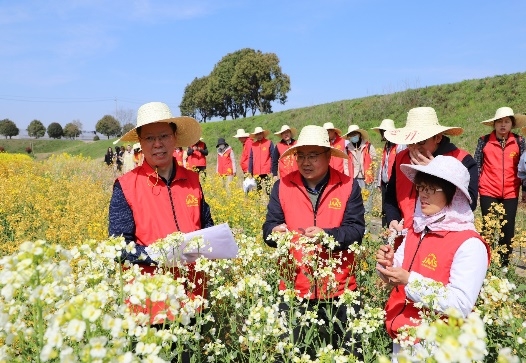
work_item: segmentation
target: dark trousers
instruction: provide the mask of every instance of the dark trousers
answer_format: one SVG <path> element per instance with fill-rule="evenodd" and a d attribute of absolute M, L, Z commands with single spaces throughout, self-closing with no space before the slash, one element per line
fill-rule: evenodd
<path fill-rule="evenodd" d="M 362 361 L 364 356 L 360 353 L 361 349 L 361 342 L 358 336 L 348 331 L 343 331 L 347 325 L 347 311 L 348 307 L 345 303 L 337 307 L 333 300 L 323 300 L 313 299 L 308 301 L 307 306 L 303 303 L 294 309 L 299 312 L 302 317 L 306 311 L 316 311 L 318 319 L 322 319 L 325 323 L 321 325 L 317 325 L 313 322 L 318 333 L 316 339 L 320 340 L 307 342 L 309 327 L 301 326 L 297 323 L 293 331 L 294 346 L 299 346 L 302 353 L 307 354 L 314 360 L 316 357 L 316 351 L 315 347 L 321 347 L 320 341 L 326 342 L 324 345 L 330 344 L 336 349 L 342 347 L 348 354 L 352 354 Z M 284 312 L 287 317 L 289 316 L 289 305 L 286 303 L 280 303 L 280 312 Z M 359 305 L 351 306 L 356 314 L 359 312 Z M 351 346 L 345 344 L 350 343 L 354 341 L 356 342 Z M 279 358 L 276 362 L 283 362 Z M 282 340 L 288 337 L 284 336 Z"/>
<path fill-rule="evenodd" d="M 271 179 L 271 175 L 267 174 L 259 174 L 261 175 L 256 175 L 254 176 L 256 181 L 257 186 L 257 190 L 260 191 L 264 188 L 267 195 L 270 195 L 271 186 L 270 185 Z"/>
<path fill-rule="evenodd" d="M 388 184 L 383 182 L 382 181 L 380 186 L 381 190 L 381 200 L 382 206 L 381 210 L 382 218 L 382 227 L 384 228 L 388 227 L 386 215 L 384 207 L 386 190 Z"/>
<path fill-rule="evenodd" d="M 501 255 L 502 262 L 502 266 L 508 266 L 512 249 L 511 245 L 515 230 L 515 220 L 518 204 L 518 198 L 504 199 L 485 196 L 480 195 L 480 204 L 482 215 L 483 217 L 488 214 L 491 203 L 502 203 L 505 211 L 504 220 L 508 221 L 501 229 L 503 236 L 499 240 L 499 245 L 504 245 L 507 247 L 507 251 Z"/>

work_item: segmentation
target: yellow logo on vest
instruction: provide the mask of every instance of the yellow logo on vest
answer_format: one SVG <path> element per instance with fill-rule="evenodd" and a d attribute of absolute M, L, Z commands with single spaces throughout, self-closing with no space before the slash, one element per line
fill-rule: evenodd
<path fill-rule="evenodd" d="M 328 207 L 331 209 L 341 209 L 342 205 L 341 201 L 337 198 L 332 198 L 329 203 Z"/>
<path fill-rule="evenodd" d="M 186 203 L 187 207 L 197 207 L 198 205 L 198 198 L 191 194 L 188 194 L 186 198 Z"/>
<path fill-rule="evenodd" d="M 422 262 L 422 266 L 423 266 L 434 271 L 435 271 L 436 268 L 438 264 L 436 255 L 432 253 L 430 253 Z"/>
<path fill-rule="evenodd" d="M 513 151 L 511 153 L 510 151 L 509 157 L 513 159 L 514 158 L 518 157 L 519 155 L 517 152 Z"/>

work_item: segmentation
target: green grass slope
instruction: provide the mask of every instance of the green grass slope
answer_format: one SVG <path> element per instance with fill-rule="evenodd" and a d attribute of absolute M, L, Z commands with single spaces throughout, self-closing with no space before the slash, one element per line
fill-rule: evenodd
<path fill-rule="evenodd" d="M 437 112 L 440 124 L 447 126 L 459 126 L 465 129 L 463 134 L 452 139 L 455 144 L 473 153 L 477 142 L 477 138 L 491 131 L 489 127 L 480 124 L 480 121 L 493 117 L 498 107 L 509 106 L 517 113 L 526 113 L 526 72 L 480 79 L 461 81 L 463 82 L 407 90 L 385 95 L 377 95 L 349 100 L 345 100 L 324 104 L 234 120 L 211 122 L 201 124 L 205 141 L 209 148 L 211 157 L 215 155 L 215 145 L 219 137 L 224 137 L 239 156 L 241 149 L 240 144 L 233 136 L 238 128 L 243 128 L 248 132 L 252 132 L 257 125 L 274 132 L 278 131 L 283 123 L 300 129 L 304 126 L 310 124 L 322 125 L 326 122 L 332 122 L 344 131 L 350 124 L 357 124 L 362 128 L 370 131 L 371 141 L 377 148 L 382 146 L 378 133 L 368 129 L 379 125 L 383 118 L 392 118 L 398 128 L 404 126 L 407 113 L 411 108 L 423 106 L 433 107 Z M 97 159 L 102 158 L 109 146 L 113 146 L 113 139 L 87 143 L 73 140 L 10 140 L 0 139 L 0 144 L 8 152 L 17 152 L 24 153 L 26 147 L 31 142 L 37 155 L 46 156 L 53 153 L 66 152 L 75 155 L 81 154 Z M 271 140 L 278 143 L 279 137 L 271 135 Z"/>

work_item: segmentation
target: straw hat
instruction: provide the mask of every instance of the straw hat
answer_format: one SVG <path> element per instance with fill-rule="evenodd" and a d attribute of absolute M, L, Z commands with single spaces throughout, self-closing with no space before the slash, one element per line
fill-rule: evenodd
<path fill-rule="evenodd" d="M 297 133 L 297 129 L 293 127 L 289 127 L 288 125 L 283 125 L 280 131 L 273 133 L 276 135 L 281 135 L 281 133 L 286 132 L 284 131 L 290 130 L 293 135 L 296 135 Z"/>
<path fill-rule="evenodd" d="M 141 149 L 140 143 L 136 143 L 131 147 L 135 150 L 136 149 L 142 150 Z"/>
<path fill-rule="evenodd" d="M 141 106 L 138 110 L 136 127 L 129 131 L 113 143 L 115 144 L 122 141 L 135 142 L 139 140 L 136 130 L 139 127 L 158 122 L 173 123 L 177 125 L 176 137 L 176 147 L 187 147 L 198 141 L 201 134 L 201 128 L 197 120 L 191 117 L 185 116 L 173 117 L 169 108 L 165 103 L 159 102 L 151 102 Z"/>
<path fill-rule="evenodd" d="M 453 184 L 466 196 L 471 204 L 471 199 L 468 188 L 470 179 L 469 173 L 466 167 L 457 158 L 450 156 L 439 155 L 433 158 L 429 164 L 425 165 L 402 164 L 400 167 L 402 172 L 414 183 L 415 176 L 417 172 L 422 172 L 439 178 L 447 181 Z"/>
<path fill-rule="evenodd" d="M 379 134 L 381 130 L 388 131 L 396 129 L 394 122 L 392 119 L 384 119 L 378 127 L 374 127 L 370 129 L 375 130 L 376 130 Z"/>
<path fill-rule="evenodd" d="M 512 127 L 514 128 L 518 128 L 526 126 L 526 116 L 521 114 L 514 114 L 513 110 L 509 107 L 500 107 L 502 108 L 498 108 L 495 114 L 495 117 L 481 122 L 482 124 L 493 127 L 494 125 L 494 121 L 507 116 L 516 118 L 515 119 L 515 126 Z"/>
<path fill-rule="evenodd" d="M 439 134 L 453 135 L 453 136 L 462 134 L 463 130 L 461 127 L 448 127 L 440 125 L 435 110 L 430 107 L 418 107 L 410 110 L 408 113 L 407 119 L 405 127 L 387 131 L 384 134 L 385 139 L 396 144 L 414 144 L 428 139 Z"/>
<path fill-rule="evenodd" d="M 348 132 L 341 136 L 347 136 L 354 132 L 358 132 L 361 134 L 361 138 L 366 141 L 368 141 L 369 137 L 369 136 L 366 130 L 362 129 L 360 129 L 358 125 L 350 125 L 348 128 Z"/>
<path fill-rule="evenodd" d="M 253 133 L 250 133 L 250 137 L 254 138 L 256 134 L 261 133 L 263 133 L 264 137 L 267 137 L 269 135 L 270 131 L 262 129 L 261 127 L 256 127 Z"/>
<path fill-rule="evenodd" d="M 326 122 L 325 124 L 324 122 L 323 128 L 326 130 L 331 130 L 331 129 L 336 131 L 338 135 L 341 135 L 342 131 L 340 129 L 336 128 L 332 122 Z"/>
<path fill-rule="evenodd" d="M 236 134 L 236 135 L 232 136 L 235 138 L 248 137 L 251 135 L 248 133 L 244 131 L 246 130 L 242 129 L 237 129 Z"/>
<path fill-rule="evenodd" d="M 330 146 L 329 138 L 325 128 L 323 127 L 312 125 L 307 126 L 303 127 L 300 133 L 296 144 L 285 151 L 280 157 L 280 159 L 284 158 L 292 153 L 296 152 L 296 148 L 303 146 L 319 146 L 326 147 L 330 148 L 332 156 L 348 159 L 348 155 L 343 151 Z"/>

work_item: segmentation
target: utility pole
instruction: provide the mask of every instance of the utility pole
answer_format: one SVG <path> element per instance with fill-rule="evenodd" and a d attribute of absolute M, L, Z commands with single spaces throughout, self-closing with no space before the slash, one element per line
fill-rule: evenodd
<path fill-rule="evenodd" d="M 117 97 L 115 97 L 115 117 L 117 120 Z"/>

